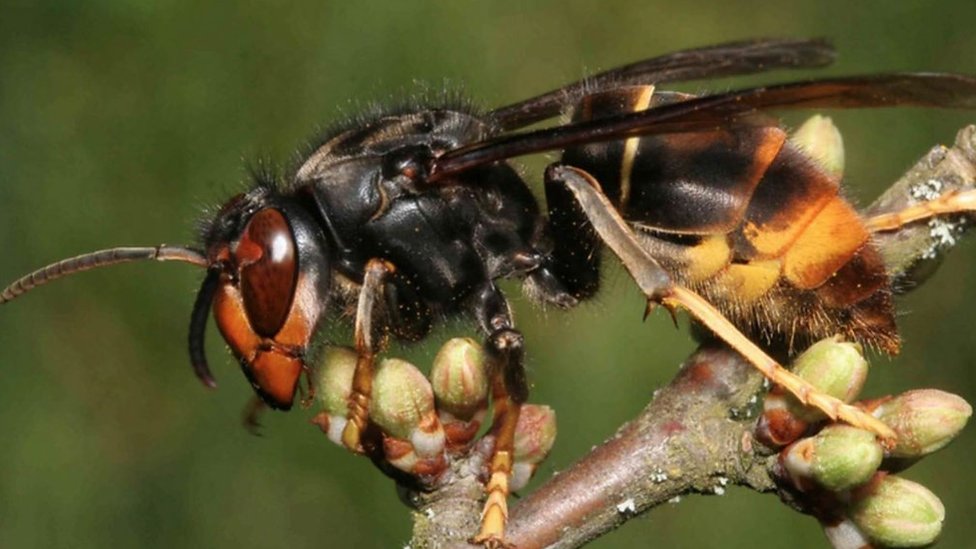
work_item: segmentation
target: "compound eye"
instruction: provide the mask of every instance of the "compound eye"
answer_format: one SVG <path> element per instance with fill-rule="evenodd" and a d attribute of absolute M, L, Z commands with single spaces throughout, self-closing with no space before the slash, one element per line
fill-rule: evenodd
<path fill-rule="evenodd" d="M 278 209 L 266 208 L 253 215 L 246 225 L 235 252 L 236 261 L 240 269 L 240 287 L 247 316 L 256 333 L 267 338 L 275 336 L 284 324 L 291 306 L 297 283 L 297 265 L 295 240 L 287 220 Z"/>

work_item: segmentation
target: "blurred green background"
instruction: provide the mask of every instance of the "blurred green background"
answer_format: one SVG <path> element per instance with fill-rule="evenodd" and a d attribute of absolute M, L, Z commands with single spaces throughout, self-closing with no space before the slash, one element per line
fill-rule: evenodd
<path fill-rule="evenodd" d="M 827 74 L 918 69 L 976 73 L 976 4 L 970 0 L 931 2 L 607 2 L 375 2 L 226 2 L 6 1 L 0 34 L 0 283 L 66 255 L 113 245 L 189 241 L 200 206 L 222 201 L 245 180 L 244 161 L 265 158 L 285 162 L 314 130 L 364 101 L 398 96 L 420 81 L 459 87 L 486 107 L 510 102 L 612 66 L 665 51 L 754 36 L 827 36 L 842 54 Z M 69 279 L 2 308 L 0 325 L 0 547 L 396 547 L 410 539 L 409 518 L 389 482 L 365 462 L 332 445 L 307 422 L 308 411 L 266 415 L 264 437 L 252 437 L 240 426 L 240 411 L 251 392 L 212 329 L 208 344 L 221 389 L 206 392 L 190 372 L 184 347 L 188 316 L 201 273 L 184 265 L 122 266 Z M 541 477 L 562 469 L 638 411 L 693 347 L 686 329 L 675 331 L 663 314 L 641 324 L 642 303 L 627 278 L 609 268 L 602 297 L 570 313 L 538 313 L 510 286 L 527 339 L 534 400 L 557 409 L 563 431 Z M 972 337 L 971 311 L 976 302 L 976 247 L 969 241 L 958 248 L 930 283 L 901 302 L 905 351 L 897 360 L 876 359 L 870 392 L 878 394 L 925 386 L 948 389 L 976 402 L 976 338 Z M 594 547 L 822 547 L 826 543 L 814 521 L 784 508 L 775 498 L 734 489 L 722 497 L 690 497 L 635 520 Z M 836 113 L 847 143 L 849 195 L 865 204 L 936 142 L 951 142 L 957 128 L 976 121 L 976 112 L 905 111 Z M 976 431 L 969 429 L 955 445 L 907 473 L 940 494 L 948 508 L 943 547 L 968 547 L 976 534 L 973 461 Z M 472 329 L 457 323 L 408 353 L 422 364 L 448 335 Z M 756 79 L 685 86 L 684 90 L 722 89 Z M 526 163 L 536 174 L 545 161 L 538 159 Z"/>

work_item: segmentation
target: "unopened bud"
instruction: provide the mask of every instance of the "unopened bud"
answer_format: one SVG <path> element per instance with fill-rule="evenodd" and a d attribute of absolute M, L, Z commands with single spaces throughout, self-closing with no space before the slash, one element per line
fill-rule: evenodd
<path fill-rule="evenodd" d="M 353 377 L 357 361 L 357 353 L 351 348 L 330 346 L 325 349 L 314 374 L 316 390 L 315 396 L 325 411 L 330 414 L 346 415 L 348 407 L 348 399 L 352 389 Z"/>
<path fill-rule="evenodd" d="M 791 136 L 790 140 L 816 161 L 829 174 L 839 179 L 843 176 L 845 157 L 843 141 L 841 134 L 830 118 L 820 115 L 814 115 L 805 121 Z"/>
<path fill-rule="evenodd" d="M 848 403 L 856 399 L 863 387 L 868 375 L 868 365 L 860 345 L 835 338 L 827 338 L 814 344 L 795 359 L 793 363 L 793 372 L 811 384 L 819 391 Z M 790 395 L 788 399 L 788 409 L 800 419 L 811 423 L 825 418 L 823 412 L 803 404 Z"/>
<path fill-rule="evenodd" d="M 817 342 L 796 358 L 793 363 L 793 372 L 821 392 L 847 402 L 854 401 L 863 388 L 868 372 L 868 365 L 863 356 L 860 345 L 832 337 Z M 774 447 L 782 447 L 794 441 L 805 433 L 810 425 L 826 419 L 824 413 L 817 409 L 803 404 L 793 396 L 780 388 L 774 388 L 764 400 L 763 412 L 757 425 L 756 436 L 764 443 Z"/>
<path fill-rule="evenodd" d="M 430 375 L 431 384 L 436 398 L 438 410 L 447 412 L 455 418 L 465 421 L 471 420 L 475 414 L 487 408 L 487 398 L 489 389 L 484 349 L 476 342 L 468 338 L 453 338 L 442 346 L 434 360 Z"/>
<path fill-rule="evenodd" d="M 531 478 L 539 464 L 546 458 L 554 444 L 557 432 L 555 412 L 549 406 L 526 404 L 521 407 L 514 440 L 514 460 L 510 486 L 511 490 L 518 490 L 524 487 Z"/>
<path fill-rule="evenodd" d="M 554 444 L 557 432 L 556 415 L 553 409 L 544 405 L 525 404 L 521 407 L 514 438 L 514 460 L 532 463 L 539 463 L 545 459 Z"/>
<path fill-rule="evenodd" d="M 830 491 L 843 491 L 864 483 L 870 479 L 881 463 L 883 456 L 883 451 L 874 434 L 870 432 L 841 424 L 832 424 L 824 428 L 816 436 L 798 441 L 784 450 L 781 456 L 781 463 L 796 487 L 802 491 L 809 486 L 809 480 Z"/>
<path fill-rule="evenodd" d="M 945 515 L 945 509 L 939 498 L 922 485 L 899 477 L 887 475 L 879 475 L 874 482 L 864 488 L 849 508 L 849 516 L 868 537 L 876 544 L 888 547 L 919 547 L 928 545 L 936 540 L 941 530 Z"/>
<path fill-rule="evenodd" d="M 348 399 L 352 389 L 353 377 L 358 356 L 354 350 L 344 347 L 326 347 L 314 371 L 315 396 L 323 410 L 312 419 L 312 423 L 318 425 L 331 441 L 337 444 L 342 445 L 342 433 L 347 421 L 348 407 Z"/>
<path fill-rule="evenodd" d="M 374 376 L 370 414 L 372 420 L 389 435 L 395 438 L 409 441 L 419 457 L 432 457 L 443 451 L 445 442 L 443 430 L 435 412 L 433 392 L 429 382 L 417 368 L 408 362 L 398 359 L 385 359 L 380 363 Z"/>
<path fill-rule="evenodd" d="M 953 394 L 933 389 L 921 389 L 906 392 L 882 403 L 874 410 L 874 415 L 892 428 L 897 433 L 897 444 L 888 452 L 889 456 L 899 458 L 911 458 L 923 456 L 936 451 L 947 445 L 963 428 L 972 414 L 972 407 L 962 398 Z"/>

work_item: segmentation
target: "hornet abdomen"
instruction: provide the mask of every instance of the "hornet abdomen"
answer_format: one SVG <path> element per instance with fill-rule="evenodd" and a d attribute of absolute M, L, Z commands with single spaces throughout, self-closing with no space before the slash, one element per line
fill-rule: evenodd
<path fill-rule="evenodd" d="M 626 220 L 636 227 L 646 246 L 676 280 L 703 294 L 743 330 L 791 347 L 838 333 L 893 354 L 899 346 L 886 268 L 859 213 L 840 193 L 839 180 L 787 139 L 787 134 L 779 125 L 743 124 L 703 131 L 634 137 L 614 142 L 591 143 L 565 150 L 562 161 L 591 173 Z M 572 291 L 584 298 L 597 283 L 597 253 L 579 254 L 579 241 L 594 238 L 575 216 L 566 196 L 547 196 L 559 212 L 553 217 L 557 264 L 577 273 Z M 691 97 L 667 92 L 655 94 L 652 86 L 634 86 L 586 96 L 574 111 L 575 120 L 591 120 L 639 110 Z"/>

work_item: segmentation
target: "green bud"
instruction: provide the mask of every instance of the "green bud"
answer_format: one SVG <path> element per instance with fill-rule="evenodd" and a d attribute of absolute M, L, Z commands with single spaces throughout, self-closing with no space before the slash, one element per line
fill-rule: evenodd
<path fill-rule="evenodd" d="M 465 421 L 471 420 L 478 412 L 486 409 L 489 384 L 487 376 L 485 354 L 481 346 L 470 338 L 453 338 L 442 346 L 434 360 L 430 375 L 431 382 L 439 411 L 449 413 L 455 418 Z"/>
<path fill-rule="evenodd" d="M 433 391 L 426 377 L 413 365 L 403 360 L 390 358 L 380 362 L 374 377 L 370 413 L 371 419 L 390 436 L 410 442 L 419 456 L 426 457 L 440 453 L 444 447 L 444 433 L 435 411 Z"/>
<path fill-rule="evenodd" d="M 890 457 L 905 458 L 921 457 L 936 451 L 947 445 L 963 428 L 972 414 L 972 407 L 962 398 L 953 394 L 933 389 L 921 389 L 909 391 L 884 402 L 874 411 L 874 415 L 890 426 L 897 434 L 897 445 L 887 453 Z"/>
<path fill-rule="evenodd" d="M 318 425 L 328 438 L 337 444 L 342 445 L 342 433 L 347 421 L 348 407 L 348 399 L 351 392 L 357 357 L 357 353 L 352 349 L 345 347 L 329 346 L 323 352 L 314 371 L 315 397 L 323 410 L 312 419 L 312 423 Z"/>
<path fill-rule="evenodd" d="M 822 340 L 814 344 L 795 359 L 793 363 L 793 372 L 808 382 L 820 391 L 848 403 L 856 399 L 863 387 L 868 375 L 868 364 L 864 358 L 861 346 L 855 343 L 842 341 L 836 337 Z M 799 419 L 809 423 L 821 420 L 826 417 L 822 412 L 814 408 L 805 406 L 793 397 L 789 395 L 787 409 Z"/>
<path fill-rule="evenodd" d="M 934 542 L 940 533 L 946 510 L 940 500 L 930 491 L 920 484 L 894 476 L 882 476 L 864 490 L 849 508 L 849 516 L 874 543 L 888 547 L 922 547 Z"/>
<path fill-rule="evenodd" d="M 339 415 L 346 415 L 348 407 L 348 399 L 351 392 L 353 377 L 357 360 L 357 353 L 351 348 L 330 346 L 325 349 L 314 373 L 314 379 L 316 391 L 315 396 L 324 410 L 330 414 Z"/>
<path fill-rule="evenodd" d="M 883 458 L 883 450 L 873 433 L 842 424 L 832 424 L 824 428 L 814 437 L 803 439 L 786 448 L 781 455 L 781 463 L 792 478 L 794 485 L 802 489 L 808 479 L 831 491 L 843 491 L 867 482 L 877 470 Z"/>
<path fill-rule="evenodd" d="M 374 422 L 390 435 L 399 439 L 408 439 L 412 431 L 417 428 L 425 416 L 434 411 L 434 402 L 432 390 L 427 380 L 415 366 L 401 359 L 390 358 L 382 360 L 378 366 L 374 377 L 370 415 Z"/>
<path fill-rule="evenodd" d="M 804 122 L 789 139 L 819 163 L 818 164 L 830 174 L 839 179 L 843 176 L 845 158 L 843 140 L 841 134 L 830 118 L 820 115 L 814 115 Z"/>

